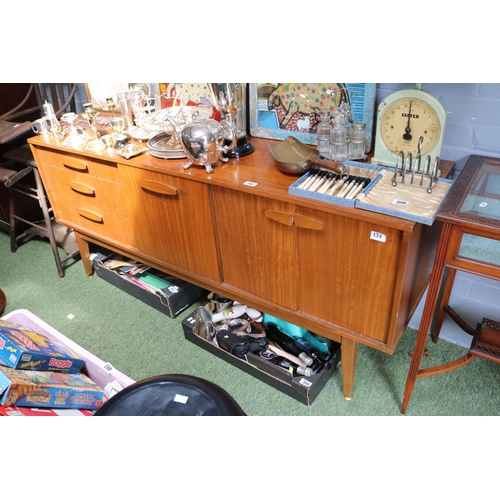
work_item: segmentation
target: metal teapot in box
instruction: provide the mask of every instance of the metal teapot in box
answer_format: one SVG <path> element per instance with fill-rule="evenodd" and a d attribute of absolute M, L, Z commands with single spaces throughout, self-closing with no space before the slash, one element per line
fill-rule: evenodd
<path fill-rule="evenodd" d="M 235 126 L 230 122 L 226 120 L 219 122 L 213 119 L 209 118 L 196 119 L 180 128 L 172 117 L 168 116 L 166 118 L 171 124 L 188 158 L 188 162 L 184 166 L 185 170 L 192 165 L 203 165 L 208 173 L 214 172 L 212 166 L 219 161 L 227 162 L 229 160 L 223 156 L 236 145 L 237 139 L 237 132 Z M 224 146 L 224 141 L 230 141 L 229 146 Z"/>

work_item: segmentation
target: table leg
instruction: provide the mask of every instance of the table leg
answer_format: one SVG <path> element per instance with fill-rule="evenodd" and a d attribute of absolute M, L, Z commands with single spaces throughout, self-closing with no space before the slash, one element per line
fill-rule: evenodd
<path fill-rule="evenodd" d="M 92 276 L 93 272 L 92 264 L 90 260 L 90 250 L 89 243 L 81 237 L 81 235 L 76 231 L 74 231 L 75 238 L 77 243 L 82 262 L 83 262 L 84 268 L 88 276 Z"/>
<path fill-rule="evenodd" d="M 356 365 L 359 343 L 343 336 L 341 344 L 342 380 L 343 378 L 343 390 L 345 399 L 351 400 L 353 396 L 355 372 L 356 370 Z"/>
<path fill-rule="evenodd" d="M 450 268 L 447 274 L 439 309 L 438 314 L 437 321 L 433 335 L 433 342 L 437 343 L 439 336 L 444 320 L 446 313 L 444 306 L 448 304 L 453 286 L 456 274 L 456 269 Z"/>
<path fill-rule="evenodd" d="M 429 285 L 428 291 L 413 353 L 406 384 L 401 413 L 405 413 L 411 397 L 418 374 L 428 335 L 434 314 L 436 302 L 438 298 L 445 267 L 445 263 L 447 242 L 451 231 L 451 225 L 445 223 L 442 228 Z"/>

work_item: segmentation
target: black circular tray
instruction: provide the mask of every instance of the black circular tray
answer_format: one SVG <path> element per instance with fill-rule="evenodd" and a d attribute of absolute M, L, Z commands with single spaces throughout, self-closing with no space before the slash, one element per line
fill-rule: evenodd
<path fill-rule="evenodd" d="M 244 412 L 232 397 L 225 390 L 213 383 L 197 377 L 177 374 L 171 374 L 152 377 L 135 383 L 127 387 L 105 402 L 102 407 L 95 412 L 94 416 L 245 416 Z"/>

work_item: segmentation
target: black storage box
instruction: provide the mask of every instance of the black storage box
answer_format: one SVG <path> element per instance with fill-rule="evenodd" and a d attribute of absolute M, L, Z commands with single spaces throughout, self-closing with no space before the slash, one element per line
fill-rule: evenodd
<path fill-rule="evenodd" d="M 129 260 L 117 254 L 112 254 L 108 256 L 98 252 L 93 260 L 94 269 L 97 275 L 103 279 L 129 294 L 135 297 L 172 318 L 174 318 L 200 298 L 205 291 L 204 289 L 180 279 L 168 275 L 168 286 L 155 292 L 148 290 L 129 280 L 124 274 L 105 266 L 104 263 L 110 259 L 119 260 Z M 154 274 L 157 270 L 149 269 L 148 272 Z"/>
<path fill-rule="evenodd" d="M 247 361 L 221 349 L 209 341 L 195 334 L 194 330 L 195 324 L 195 311 L 181 321 L 185 337 L 189 341 L 193 343 L 224 360 L 302 403 L 310 406 L 331 377 L 340 361 L 341 347 L 339 343 L 333 343 L 335 350 L 330 360 L 331 368 L 323 368 L 320 372 L 309 377 L 301 376 L 292 377 L 289 372 L 257 355 L 251 353 L 247 354 Z"/>

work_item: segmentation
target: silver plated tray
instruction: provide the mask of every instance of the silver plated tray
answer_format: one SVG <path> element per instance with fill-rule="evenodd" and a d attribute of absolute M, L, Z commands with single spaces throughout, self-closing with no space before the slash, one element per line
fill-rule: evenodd
<path fill-rule="evenodd" d="M 134 125 L 129 131 L 131 137 L 136 140 L 141 141 L 146 141 L 150 139 L 159 132 L 154 132 L 146 130 L 140 127 L 135 127 Z"/>
<path fill-rule="evenodd" d="M 138 126 L 148 132 L 168 132 L 172 134 L 174 130 L 171 124 L 166 117 L 168 116 L 173 119 L 178 126 L 181 127 L 188 123 L 189 123 L 196 119 L 206 118 L 210 118 L 214 111 L 210 108 L 202 106 L 177 106 L 173 107 L 165 108 L 155 112 L 147 114 L 140 118 Z"/>
<path fill-rule="evenodd" d="M 163 159 L 185 158 L 187 156 L 180 143 L 173 134 L 164 132 L 156 135 L 147 141 L 147 146 L 151 155 Z"/>

